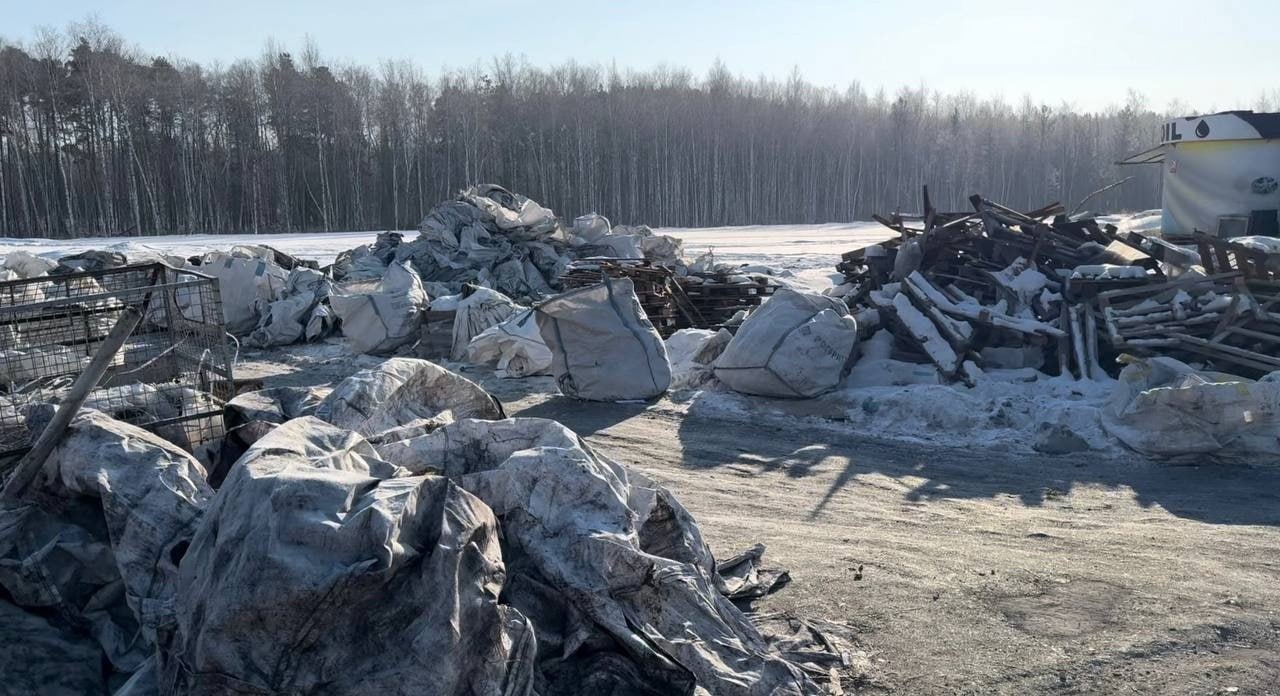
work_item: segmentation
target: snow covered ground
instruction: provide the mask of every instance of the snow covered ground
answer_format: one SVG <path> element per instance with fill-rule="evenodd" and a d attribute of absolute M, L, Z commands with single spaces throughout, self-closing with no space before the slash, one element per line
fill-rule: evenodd
<path fill-rule="evenodd" d="M 813 225 L 781 225 L 705 228 L 658 228 L 655 232 L 675 236 L 684 240 L 686 253 L 693 257 L 712 248 L 728 262 L 766 263 L 794 270 L 832 267 L 842 252 L 890 238 L 893 233 L 874 222 L 856 222 Z M 17 249 L 52 258 L 93 249 L 105 249 L 123 252 L 153 250 L 184 257 L 241 244 L 267 244 L 293 255 L 316 260 L 323 264 L 331 263 L 341 251 L 374 241 L 378 231 L 363 232 L 302 233 L 296 234 L 172 235 L 140 238 L 99 237 L 65 240 L 0 238 L 0 254 Z M 416 237 L 417 230 L 403 231 L 407 240 Z"/>

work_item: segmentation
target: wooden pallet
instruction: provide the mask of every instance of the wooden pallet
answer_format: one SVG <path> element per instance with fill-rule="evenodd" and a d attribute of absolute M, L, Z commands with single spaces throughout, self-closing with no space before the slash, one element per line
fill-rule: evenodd
<path fill-rule="evenodd" d="M 696 328 L 718 328 L 739 311 L 759 306 L 775 292 L 778 287 L 764 278 L 757 277 L 746 283 L 729 283 L 727 274 L 710 274 L 694 277 L 699 280 L 681 279 L 679 284 L 691 304 L 703 320 L 703 325 Z"/>
<path fill-rule="evenodd" d="M 1270 281 L 1280 280 L 1280 254 L 1272 254 L 1195 231 L 1193 235 L 1193 239 L 1200 252 L 1202 265 L 1208 275 L 1235 272 L 1239 272 L 1247 279 Z"/>

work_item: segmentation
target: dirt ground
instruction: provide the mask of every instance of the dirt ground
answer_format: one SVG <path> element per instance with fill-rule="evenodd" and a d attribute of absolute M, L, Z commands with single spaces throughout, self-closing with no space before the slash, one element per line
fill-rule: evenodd
<path fill-rule="evenodd" d="M 865 676 L 844 688 L 859 693 L 1280 694 L 1280 469 L 1164 465 L 1126 458 L 1026 455 L 1000 451 L 955 450 L 874 439 L 843 424 L 815 419 L 706 415 L 670 398 L 651 404 L 591 404 L 556 396 L 550 379 L 498 380 L 483 368 L 462 370 L 503 400 L 509 415 L 553 418 L 576 430 L 603 453 L 645 472 L 671 488 L 694 514 L 716 553 L 727 556 L 760 541 L 768 546 L 766 562 L 791 569 L 792 583 L 760 604 L 760 609 L 848 623 L 871 665 Z M 246 356 L 238 375 L 261 377 L 274 384 L 326 384 L 379 361 L 322 346 Z"/>

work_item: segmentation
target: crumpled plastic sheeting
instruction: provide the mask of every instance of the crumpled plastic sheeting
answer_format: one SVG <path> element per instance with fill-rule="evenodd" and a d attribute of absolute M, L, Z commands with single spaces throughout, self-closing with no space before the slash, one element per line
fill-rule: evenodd
<path fill-rule="evenodd" d="M 520 194 L 514 193 L 494 184 L 482 184 L 471 187 L 462 193 L 460 199 L 468 202 L 486 213 L 501 230 L 526 230 L 530 234 L 541 235 L 555 230 L 556 220 L 553 212 Z"/>
<path fill-rule="evenodd" d="M 121 267 L 131 263 L 143 263 L 153 261 L 160 261 L 175 267 L 181 267 L 186 260 L 179 257 L 165 254 L 160 250 L 152 247 L 139 247 L 130 245 L 130 256 L 118 251 L 105 250 L 90 250 L 58 258 L 57 268 L 49 272 L 53 275 L 103 270 Z"/>
<path fill-rule="evenodd" d="M 358 372 L 339 383 L 316 410 L 316 417 L 366 436 L 375 436 L 381 439 L 402 439 L 463 418 L 499 419 L 505 417 L 500 403 L 481 387 L 461 376 L 429 361 L 411 358 L 391 358 L 376 367 Z"/>
<path fill-rule="evenodd" d="M 278 425 L 298 417 L 313 415 L 325 397 L 332 390 L 322 387 L 275 387 L 237 395 L 225 404 L 223 418 L 226 434 L 222 440 L 216 463 L 209 470 L 209 484 L 216 488 L 220 486 L 230 468 L 249 447 L 274 429 Z"/>
<path fill-rule="evenodd" d="M 789 573 L 786 569 L 767 569 L 761 566 L 761 561 L 766 549 L 763 544 L 757 544 L 746 551 L 716 564 L 716 572 L 724 582 L 724 594 L 732 600 L 749 600 L 759 598 L 776 591 L 791 580 Z"/>
<path fill-rule="evenodd" d="M 48 365 L 75 365 L 87 366 L 90 358 L 84 355 L 83 350 L 68 346 L 30 347 L 22 347 L 22 339 L 15 330 L 12 336 L 13 343 L 6 341 L 0 349 L 0 383 L 6 387 L 23 385 L 46 375 Z"/>
<path fill-rule="evenodd" d="M 856 357 L 858 344 L 857 326 L 843 300 L 782 288 L 748 316 L 715 363 L 715 376 L 733 391 L 762 396 L 804 398 L 813 397 L 835 388 L 847 375 Z"/>
<path fill-rule="evenodd" d="M 513 298 L 545 296 L 552 293 L 570 260 L 565 253 L 568 245 L 559 232 L 554 214 L 528 198 L 494 185 L 479 185 L 463 191 L 457 199 L 440 204 L 424 218 L 419 238 L 398 247 L 394 255 L 397 261 L 410 260 L 425 282 L 442 284 L 451 293 L 459 292 L 465 284 L 475 284 L 495 289 Z"/>
<path fill-rule="evenodd" d="M 0 598 L 0 643 L 4 646 L 0 653 L 0 694 L 18 696 L 37 694 L 44 696 L 82 696 L 106 693 L 106 685 L 101 664 L 101 649 L 92 639 L 79 635 L 68 628 L 57 626 L 42 616 L 30 613 Z"/>
<path fill-rule="evenodd" d="M 398 262 L 390 265 L 381 280 L 375 284 L 367 282 L 335 286 L 330 296 L 330 305 L 342 323 L 343 334 L 352 350 L 359 353 L 386 354 L 417 339 L 423 312 L 430 302 L 416 271 L 406 262 Z"/>
<path fill-rule="evenodd" d="M 374 243 L 340 252 L 330 270 L 334 279 L 341 281 L 376 280 L 384 273 L 388 265 L 394 261 L 397 248 L 402 243 L 403 237 L 401 233 L 387 231 L 377 235 Z"/>
<path fill-rule="evenodd" d="M 683 272 L 683 245 L 682 240 L 668 235 L 656 235 L 651 233 L 647 235 L 640 235 L 641 241 L 640 243 L 644 258 L 652 264 L 676 269 Z"/>
<path fill-rule="evenodd" d="M 537 375 L 549 374 L 552 362 L 552 353 L 541 336 L 533 310 L 526 309 L 474 337 L 468 345 L 465 358 L 468 362 L 479 365 L 496 363 L 496 375 L 500 378 L 518 378 Z"/>
<path fill-rule="evenodd" d="M 358 436 L 307 417 L 283 424 L 248 451 L 209 506 L 179 571 L 176 629 L 161 651 L 161 692 L 197 696 L 233 693 L 428 694 L 470 696 L 529 695 L 533 679 L 534 635 L 530 622 L 517 610 L 498 603 L 505 575 L 496 520 L 486 505 L 445 478 L 429 475 L 389 478 L 401 472 L 378 460 L 372 448 Z"/>
<path fill-rule="evenodd" d="M 715 379 L 713 367 L 715 361 L 722 353 L 732 339 L 732 335 L 726 328 L 715 331 L 706 329 L 682 329 L 669 336 L 665 341 L 672 373 L 671 389 L 695 389 L 706 385 Z"/>
<path fill-rule="evenodd" d="M 259 421 L 277 424 L 283 423 L 291 419 L 314 414 L 316 410 L 330 391 L 323 387 L 298 387 L 280 386 L 239 394 L 226 403 L 224 410 L 224 420 L 227 428 L 231 429 L 250 422 Z"/>
<path fill-rule="evenodd" d="M 456 306 L 452 333 L 451 360 L 460 361 L 466 358 L 467 349 L 472 339 L 486 330 L 506 320 L 523 308 L 508 297 L 498 292 L 485 288 L 476 288 L 470 295 L 460 300 Z"/>
<path fill-rule="evenodd" d="M 671 373 L 664 343 L 642 309 L 630 279 L 606 278 L 604 283 L 563 293 L 536 307 L 535 312 L 542 337 L 553 354 L 552 370 L 561 393 L 578 398 L 603 401 L 647 399 L 662 395 L 670 385 Z"/>
<path fill-rule="evenodd" d="M 509 580 L 504 596 L 538 627 L 539 695 L 581 694 L 581 679 L 593 674 L 595 688 L 624 687 L 626 693 L 692 693 L 695 685 L 716 696 L 814 694 L 821 690 L 796 667 L 775 655 L 749 621 L 722 595 L 723 583 L 715 573 L 712 556 L 691 516 L 667 490 L 593 452 L 565 426 L 553 421 L 521 418 L 492 422 L 462 420 L 407 443 L 395 443 L 393 460 L 414 471 L 441 472 L 487 503 L 501 521 Z M 638 680 L 650 691 L 637 691 Z"/>
<path fill-rule="evenodd" d="M 0 265 L 0 269 L 10 271 L 13 277 L 4 279 L 28 279 L 46 275 L 57 266 L 57 262 L 33 255 L 23 250 L 19 249 L 11 251 L 3 256 L 3 261 Z"/>
<path fill-rule="evenodd" d="M 27 493 L 32 502 L 0 503 L 0 585 L 16 605 L 53 614 L 62 622 L 93 637 L 115 670 L 126 673 L 137 669 L 150 654 L 157 634 L 171 619 L 170 606 L 175 590 L 176 565 L 211 492 L 204 478 L 204 468 L 186 452 L 148 432 L 91 410 L 79 414 Z M 7 623 L 0 623 L 0 636 L 8 630 Z M 5 635 L 4 646 L 15 642 Z"/>
<path fill-rule="evenodd" d="M 255 310 L 259 317 L 259 324 L 246 340 L 246 344 L 257 347 L 265 347 L 291 344 L 301 339 L 314 340 L 322 336 L 324 331 L 309 330 L 319 304 L 327 299 L 333 287 L 332 283 L 322 272 L 309 268 L 299 267 L 290 271 L 286 284 L 280 294 L 281 299 L 272 302 L 259 298 Z M 321 315 L 327 315 L 327 309 Z"/>
<path fill-rule="evenodd" d="M 1199 371 L 1173 358 L 1161 356 L 1145 359 L 1135 359 L 1123 369 L 1110 401 L 1102 410 L 1101 421 L 1106 431 L 1137 452 L 1159 458 L 1198 460 L 1208 458 L 1226 462 L 1271 462 L 1280 458 L 1280 370 L 1255 381 L 1234 375 Z"/>

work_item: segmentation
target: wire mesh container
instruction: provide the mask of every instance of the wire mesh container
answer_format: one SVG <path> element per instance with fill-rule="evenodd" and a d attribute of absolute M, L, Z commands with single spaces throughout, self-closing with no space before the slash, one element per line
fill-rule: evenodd
<path fill-rule="evenodd" d="M 198 272 L 176 269 L 159 262 L 0 282 L 0 458 L 27 450 L 53 411 L 46 405 L 59 402 L 109 333 L 125 307 L 135 307 L 143 317 L 84 404 L 116 418 L 146 428 L 190 450 L 223 435 L 222 406 L 233 392 L 232 361 L 216 279 Z"/>

